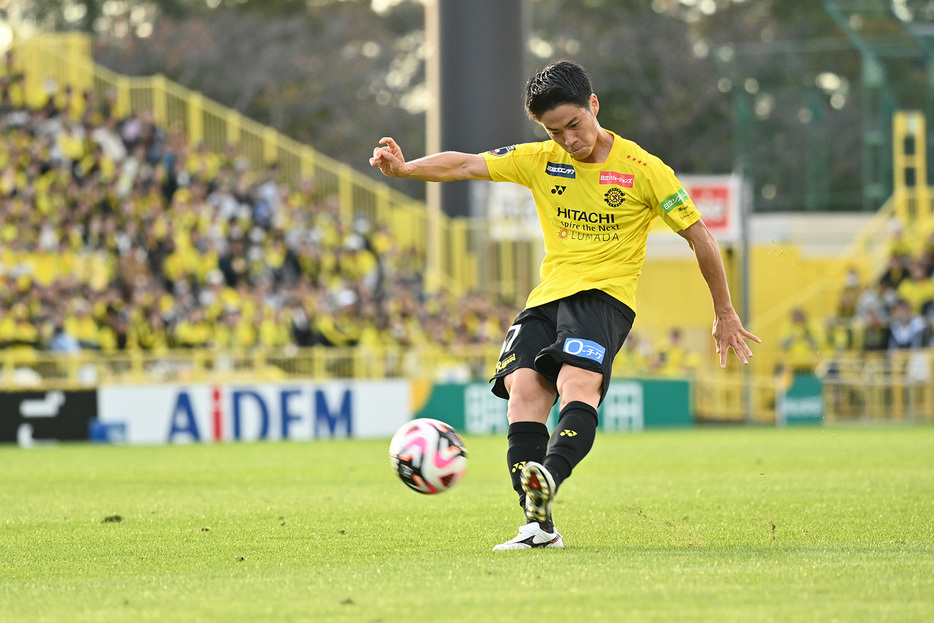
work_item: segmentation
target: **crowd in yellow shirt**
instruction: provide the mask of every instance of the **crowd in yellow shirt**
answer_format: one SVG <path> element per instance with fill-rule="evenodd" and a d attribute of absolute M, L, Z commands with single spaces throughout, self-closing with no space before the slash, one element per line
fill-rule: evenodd
<path fill-rule="evenodd" d="M 824 326 L 812 323 L 798 309 L 788 326 L 784 344 L 792 368 L 813 370 L 821 360 L 840 352 L 853 351 L 893 353 L 927 348 L 932 345 L 932 329 L 934 325 L 934 231 L 910 238 L 902 225 L 896 222 L 892 226 L 887 252 L 888 263 L 866 279 L 854 268 L 848 271 L 839 295 L 836 312 Z"/>
<path fill-rule="evenodd" d="M 183 130 L 160 128 L 146 111 L 115 119 L 112 94 L 78 93 L 65 86 L 39 106 L 29 106 L 20 75 L 8 65 L 0 69 L 0 348 L 29 352 L 94 350 L 106 353 L 140 350 L 158 354 L 174 349 L 275 349 L 312 346 L 431 347 L 450 354 L 460 344 L 500 345 L 517 308 L 477 295 L 427 294 L 422 286 L 424 259 L 415 249 L 401 248 L 383 224 L 343 223 L 336 197 L 319 192 L 312 178 L 293 185 L 283 183 L 274 163 L 261 173 L 250 171 L 234 145 L 221 155 L 200 145 L 190 146 Z M 643 342 L 626 368 L 631 374 L 652 369 L 669 374 L 689 374 L 696 364 L 677 344 Z"/>
<path fill-rule="evenodd" d="M 428 296 L 421 286 L 423 258 L 411 249 L 399 248 L 385 226 L 342 222 L 337 198 L 318 192 L 312 179 L 293 185 L 283 183 L 274 163 L 261 173 L 251 171 L 233 145 L 225 154 L 212 153 L 202 145 L 190 147 L 183 130 L 160 128 L 146 112 L 119 119 L 113 117 L 112 94 L 77 93 L 65 86 L 40 106 L 28 106 L 22 78 L 9 59 L 0 72 L 0 348 L 115 351 L 137 349 L 159 352 L 175 348 L 283 348 L 291 346 L 401 346 L 499 343 L 515 310 L 480 297 Z"/>

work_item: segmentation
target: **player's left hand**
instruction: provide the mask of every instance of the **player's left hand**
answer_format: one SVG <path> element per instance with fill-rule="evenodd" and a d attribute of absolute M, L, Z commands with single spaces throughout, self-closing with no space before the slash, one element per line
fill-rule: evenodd
<path fill-rule="evenodd" d="M 731 310 L 731 312 L 715 318 L 713 325 L 712 334 L 716 344 L 716 351 L 719 355 L 721 368 L 726 368 L 728 352 L 731 347 L 736 355 L 745 366 L 754 354 L 745 340 L 751 340 L 757 343 L 761 343 L 761 339 L 744 328 L 737 314 Z"/>

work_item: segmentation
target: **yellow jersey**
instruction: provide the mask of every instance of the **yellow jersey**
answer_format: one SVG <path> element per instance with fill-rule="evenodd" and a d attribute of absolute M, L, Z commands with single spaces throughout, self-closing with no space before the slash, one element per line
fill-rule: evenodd
<path fill-rule="evenodd" d="M 541 283 L 530 294 L 525 306 L 534 307 L 587 290 L 600 290 L 635 311 L 635 291 L 645 258 L 647 237 L 657 216 L 677 233 L 701 219 L 701 215 L 670 167 L 635 143 L 608 131 L 613 137 L 613 145 L 605 163 L 585 163 L 576 161 L 552 140 L 502 147 L 483 154 L 494 182 L 507 181 L 528 187 L 533 195 L 544 240 L 545 254 L 540 271 Z"/>

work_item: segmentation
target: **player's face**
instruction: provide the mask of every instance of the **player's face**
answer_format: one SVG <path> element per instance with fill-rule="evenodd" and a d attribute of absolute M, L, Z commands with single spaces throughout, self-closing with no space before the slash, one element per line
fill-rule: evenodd
<path fill-rule="evenodd" d="M 583 107 L 573 104 L 563 104 L 542 114 L 538 121 L 545 129 L 549 136 L 553 140 L 576 160 L 584 162 L 590 161 L 594 155 L 594 151 L 602 132 L 596 118 L 598 107 L 596 96 L 592 95 L 589 107 Z"/>

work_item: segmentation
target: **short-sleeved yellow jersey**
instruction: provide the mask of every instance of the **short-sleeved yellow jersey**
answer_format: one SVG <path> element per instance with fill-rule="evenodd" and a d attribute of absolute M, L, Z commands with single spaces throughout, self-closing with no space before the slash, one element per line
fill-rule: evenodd
<path fill-rule="evenodd" d="M 518 144 L 483 153 L 493 181 L 510 181 L 527 187 L 532 191 L 544 239 L 545 255 L 541 268 L 541 284 L 530 293 L 526 306 L 534 307 L 587 290 L 600 290 L 635 310 L 635 291 L 645 260 L 647 236 L 656 217 L 661 217 L 674 232 L 681 231 L 700 219 L 701 215 L 670 167 L 635 143 L 610 132 L 614 140 L 609 156 L 604 163 L 579 163 L 553 141 Z"/>

